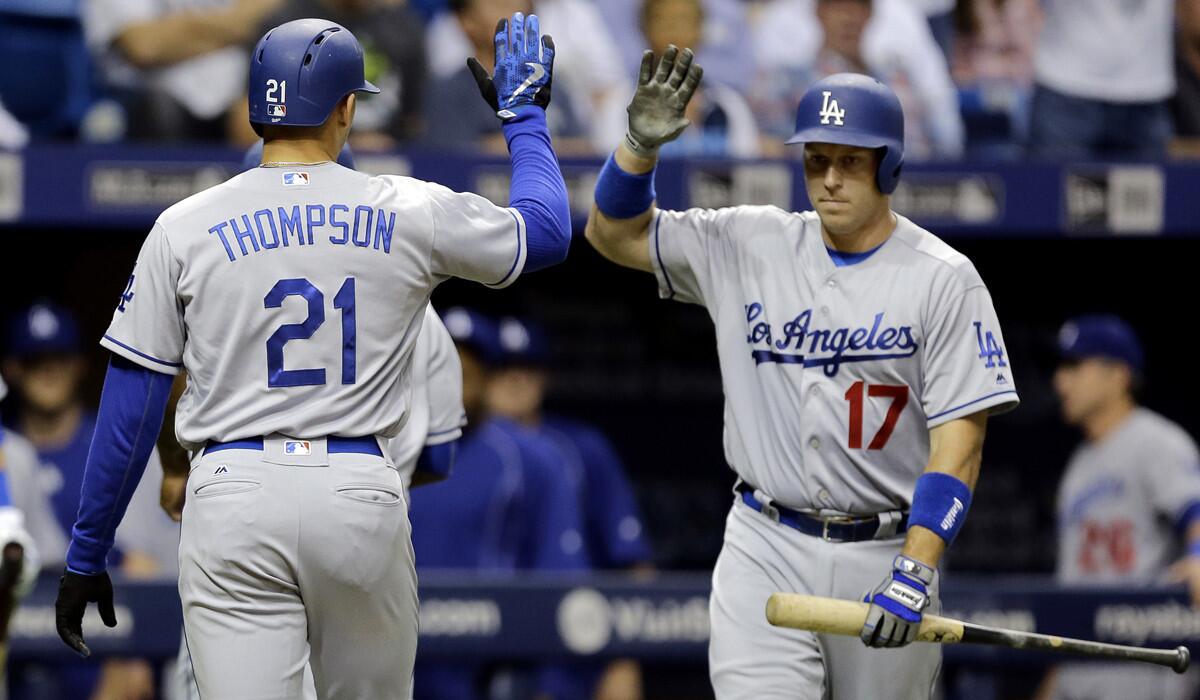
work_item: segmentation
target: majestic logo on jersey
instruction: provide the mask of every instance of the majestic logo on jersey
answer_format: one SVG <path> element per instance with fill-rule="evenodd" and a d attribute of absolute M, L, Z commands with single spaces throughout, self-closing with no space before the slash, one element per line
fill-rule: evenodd
<path fill-rule="evenodd" d="M 764 319 L 764 306 L 758 301 L 745 306 L 749 333 L 746 340 L 752 346 L 752 356 L 756 364 L 774 363 L 789 364 L 801 364 L 805 367 L 822 367 L 825 374 L 830 377 L 836 376 L 842 364 L 905 358 L 915 355 L 919 347 L 911 326 L 885 326 L 883 312 L 876 314 L 869 327 L 820 329 L 813 327 L 813 312 L 808 308 L 782 326 L 782 335 L 778 338 L 773 327 Z"/>
<path fill-rule="evenodd" d="M 133 287 L 135 278 L 135 274 L 131 274 L 128 279 L 126 288 L 121 294 L 117 309 L 119 312 L 124 313 L 126 309 L 126 304 L 132 301 L 134 297 Z"/>
<path fill-rule="evenodd" d="M 831 97 L 832 93 L 829 91 L 823 91 L 823 104 L 819 114 L 821 118 L 821 123 L 826 125 L 831 124 L 839 126 L 844 125 L 845 110 L 840 108 L 837 100 Z"/>
<path fill-rule="evenodd" d="M 284 172 L 282 175 L 282 182 L 283 186 L 304 186 L 308 185 L 310 181 L 309 174 L 306 172 Z"/>
<path fill-rule="evenodd" d="M 981 322 L 974 322 L 979 352 L 978 358 L 985 360 L 985 368 L 1008 367 L 1004 358 L 1004 351 L 991 331 L 982 331 Z M 998 379 L 997 383 L 1001 383 Z"/>
<path fill-rule="evenodd" d="M 213 472 L 214 475 L 218 475 L 227 474 L 229 470 L 226 464 L 220 464 Z"/>
<path fill-rule="evenodd" d="M 307 456 L 312 454 L 310 441 L 293 441 L 289 440 L 284 442 L 284 451 L 286 455 Z"/>

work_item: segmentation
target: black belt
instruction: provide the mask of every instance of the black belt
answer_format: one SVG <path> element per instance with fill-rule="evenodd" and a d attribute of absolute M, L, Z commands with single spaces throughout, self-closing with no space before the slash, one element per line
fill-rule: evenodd
<path fill-rule="evenodd" d="M 878 539 L 884 539 L 904 533 L 907 529 L 908 513 L 901 514 L 893 529 L 889 526 L 883 533 L 880 528 L 885 519 L 878 515 L 863 517 L 840 517 L 824 518 L 811 515 L 769 502 L 765 504 L 754 495 L 755 487 L 743 481 L 739 481 L 734 490 L 739 493 L 743 502 L 748 506 L 773 520 L 806 534 L 832 542 L 854 542 Z"/>
<path fill-rule="evenodd" d="M 382 457 L 382 452 L 375 437 L 359 437 L 351 438 L 335 436 L 326 437 L 327 449 L 328 454 L 350 453 L 367 454 Z M 263 451 L 263 437 L 256 437 L 226 442 L 209 441 L 204 449 L 205 455 L 217 451 L 236 449 Z M 291 439 L 287 441 L 300 445 L 308 442 L 300 439 Z"/>

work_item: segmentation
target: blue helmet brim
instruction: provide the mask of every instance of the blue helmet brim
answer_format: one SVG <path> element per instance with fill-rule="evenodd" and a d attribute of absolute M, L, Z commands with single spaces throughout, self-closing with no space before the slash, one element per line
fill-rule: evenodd
<path fill-rule="evenodd" d="M 357 92 L 358 91 L 366 92 L 372 94 L 376 94 L 380 93 L 380 89 L 372 83 L 364 79 L 362 87 L 357 88 Z"/>
<path fill-rule="evenodd" d="M 809 143 L 826 143 L 867 148 L 901 148 L 900 144 L 891 139 L 884 138 L 876 134 L 869 134 L 850 129 L 825 127 L 821 126 L 808 128 L 797 132 L 784 143 L 790 145 Z"/>

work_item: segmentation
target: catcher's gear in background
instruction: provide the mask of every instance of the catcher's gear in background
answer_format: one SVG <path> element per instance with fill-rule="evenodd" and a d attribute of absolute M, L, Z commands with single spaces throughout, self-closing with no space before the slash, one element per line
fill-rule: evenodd
<path fill-rule="evenodd" d="M 555 50 L 552 38 L 548 35 L 539 37 L 539 23 L 536 15 L 530 15 L 526 20 L 521 13 L 515 13 L 511 22 L 507 19 L 500 19 L 495 31 L 495 67 L 493 76 L 489 76 L 480 63 L 473 57 L 467 59 L 467 64 L 478 85 L 483 97 L 502 120 L 516 116 L 515 109 L 531 104 L 545 110 L 550 101 Z"/>
<path fill-rule="evenodd" d="M 839 73 L 815 82 L 804 94 L 798 106 L 795 134 L 785 143 L 798 144 L 813 142 L 837 144 L 884 150 L 877 172 L 877 183 L 881 192 L 888 194 L 894 191 L 898 183 L 903 163 L 904 117 L 899 99 L 891 89 L 875 79 L 861 74 Z"/>
<path fill-rule="evenodd" d="M 331 21 L 315 19 L 303 19 L 286 23 L 270 31 L 257 43 L 252 54 L 248 85 L 249 107 L 249 120 L 256 128 L 262 125 L 315 126 L 323 124 L 343 97 L 355 91 L 378 93 L 379 89 L 364 78 L 363 50 L 350 31 Z"/>
<path fill-rule="evenodd" d="M 693 66 L 693 51 L 686 48 L 680 53 L 676 46 L 670 45 L 659 62 L 657 70 L 653 71 L 653 52 L 647 51 L 643 54 L 636 92 L 627 110 L 629 116 L 626 143 L 633 152 L 645 156 L 653 156 L 661 144 L 674 140 L 690 123 L 683 115 L 702 77 L 703 70 L 698 64 Z"/>
<path fill-rule="evenodd" d="M 914 641 L 919 630 L 924 609 L 929 606 L 928 587 L 933 583 L 934 573 L 932 568 L 899 554 L 893 562 L 893 571 L 873 590 L 864 597 L 864 601 L 872 604 L 860 636 L 864 644 L 874 647 L 893 647 L 906 645 Z"/>
<path fill-rule="evenodd" d="M 93 575 L 81 574 L 66 570 L 60 579 L 59 591 L 55 607 L 57 629 L 61 639 L 70 647 L 86 658 L 91 653 L 82 636 L 82 619 L 88 603 L 96 602 L 102 620 L 107 627 L 115 627 L 117 623 L 113 603 L 113 591 L 111 581 L 106 571 Z"/>

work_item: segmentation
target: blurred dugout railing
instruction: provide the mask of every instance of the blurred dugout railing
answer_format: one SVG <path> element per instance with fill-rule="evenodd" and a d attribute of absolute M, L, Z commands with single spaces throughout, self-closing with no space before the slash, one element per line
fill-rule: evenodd
<path fill-rule="evenodd" d="M 1022 235 L 1067 236 L 1080 234 L 1200 235 L 1200 197 L 1200 163 L 1133 163 L 1019 164 L 956 163 L 940 165 L 909 165 L 892 202 L 895 209 L 941 235 Z M 148 228 L 160 211 L 175 202 L 239 172 L 240 154 L 226 149 L 74 146 L 36 146 L 19 153 L 0 154 L 0 225 Z M 772 204 L 800 211 L 808 207 L 800 163 L 793 161 L 738 162 L 698 159 L 662 162 L 656 181 L 660 204 L 666 208 L 717 207 L 739 204 Z M 367 172 L 402 174 L 439 182 L 455 189 L 475 191 L 503 204 L 507 198 L 509 170 L 505 159 L 417 151 L 400 154 L 358 154 L 358 167 Z M 563 159 L 576 217 L 586 216 L 600 160 Z"/>
<path fill-rule="evenodd" d="M 421 658 L 540 660 L 568 657 L 632 657 L 644 660 L 704 664 L 707 659 L 709 574 L 662 574 L 639 578 L 600 575 L 581 578 L 520 576 L 485 578 L 470 574 L 429 572 L 421 574 Z M 1184 589 L 1162 588 L 1136 590 L 1103 588 L 1061 589 L 1042 577 L 977 577 L 949 575 L 943 585 L 943 614 L 984 624 L 1140 646 L 1171 647 L 1185 643 L 1196 653 L 1200 648 L 1200 611 L 1189 607 Z M 181 622 L 180 604 L 175 582 L 147 583 L 116 581 L 118 627 L 105 629 L 92 606 L 84 626 L 85 636 L 95 654 L 170 659 L 179 652 Z M 63 660 L 74 657 L 55 633 L 53 601 L 58 581 L 46 575 L 13 617 L 11 657 L 18 660 Z M 959 644 L 945 646 L 946 663 L 973 666 L 1048 663 L 1050 657 L 1029 652 Z"/>

